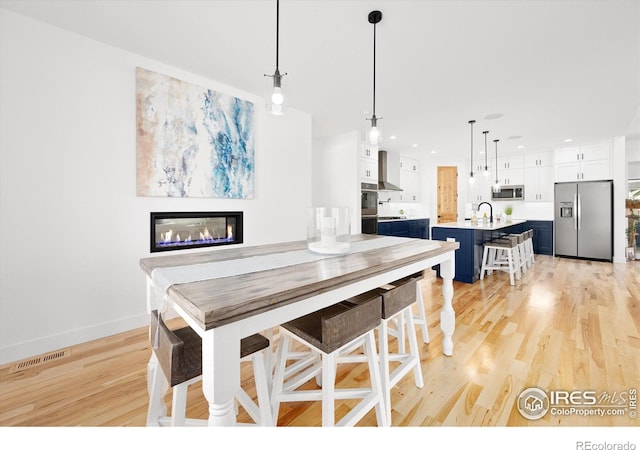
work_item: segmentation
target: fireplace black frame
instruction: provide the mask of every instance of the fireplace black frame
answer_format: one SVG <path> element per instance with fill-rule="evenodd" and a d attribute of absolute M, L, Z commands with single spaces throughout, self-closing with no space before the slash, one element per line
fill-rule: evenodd
<path fill-rule="evenodd" d="M 183 211 L 179 212 L 150 212 L 150 253 L 169 251 L 218 246 L 239 244 L 243 243 L 243 211 L 192 211 L 188 212 Z M 155 241 L 156 227 L 156 219 L 184 218 L 218 218 L 216 217 L 235 218 L 234 240 L 230 241 L 216 241 L 198 244 L 198 243 L 181 246 L 158 246 Z"/>

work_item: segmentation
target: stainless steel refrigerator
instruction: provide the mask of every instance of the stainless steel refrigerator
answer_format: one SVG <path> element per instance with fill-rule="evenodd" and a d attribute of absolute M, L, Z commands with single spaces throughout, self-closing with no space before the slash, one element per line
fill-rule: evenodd
<path fill-rule="evenodd" d="M 613 181 L 591 181 L 583 182 L 555 183 L 555 218 L 554 223 L 555 255 L 580 258 L 612 261 L 613 257 Z"/>

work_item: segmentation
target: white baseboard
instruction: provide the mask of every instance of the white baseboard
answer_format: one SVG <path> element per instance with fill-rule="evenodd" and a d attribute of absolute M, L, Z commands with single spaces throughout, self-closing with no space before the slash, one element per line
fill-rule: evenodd
<path fill-rule="evenodd" d="M 5 364 L 75 345 L 98 339 L 145 326 L 149 324 L 149 315 L 145 313 L 140 315 L 132 316 L 115 321 L 98 324 L 94 326 L 73 330 L 65 333 L 49 336 L 39 339 L 8 346 L 0 347 L 0 364 Z"/>

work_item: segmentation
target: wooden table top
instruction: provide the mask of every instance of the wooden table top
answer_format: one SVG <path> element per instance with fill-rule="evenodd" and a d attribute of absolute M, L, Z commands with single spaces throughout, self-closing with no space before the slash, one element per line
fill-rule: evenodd
<path fill-rule="evenodd" d="M 367 251 L 335 256 L 317 261 L 234 276 L 172 285 L 167 291 L 167 295 L 187 312 L 203 329 L 207 330 L 328 291 L 362 279 L 452 251 L 459 248 L 459 243 L 418 239 L 407 239 L 399 244 Z M 142 258 L 139 265 L 149 277 L 154 269 L 222 261 L 240 260 L 253 256 L 301 250 L 308 248 L 305 240 L 285 243 L 243 247 L 195 253 Z M 352 236 L 352 242 L 370 239 L 380 239 L 384 236 L 362 234 Z"/>

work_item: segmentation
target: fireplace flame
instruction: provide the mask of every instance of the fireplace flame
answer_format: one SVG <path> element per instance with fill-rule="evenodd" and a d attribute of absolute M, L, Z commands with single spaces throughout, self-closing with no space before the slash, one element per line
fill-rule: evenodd
<path fill-rule="evenodd" d="M 173 230 L 171 229 L 164 233 L 164 236 L 161 232 L 161 240 L 162 240 L 166 243 L 171 242 L 172 238 Z"/>
<path fill-rule="evenodd" d="M 225 228 L 224 226 L 220 229 L 212 228 L 211 232 L 207 226 L 201 231 L 195 231 L 196 239 L 199 234 L 199 240 L 194 241 L 191 233 L 189 229 L 176 230 L 170 229 L 164 232 L 160 232 L 159 237 L 159 241 L 155 244 L 164 247 L 175 246 L 180 247 L 180 246 L 196 244 L 207 244 L 221 242 L 234 242 L 234 225 L 226 225 L 226 236 L 224 232 Z M 184 236 L 186 233 L 188 237 L 183 240 L 180 233 Z"/>

